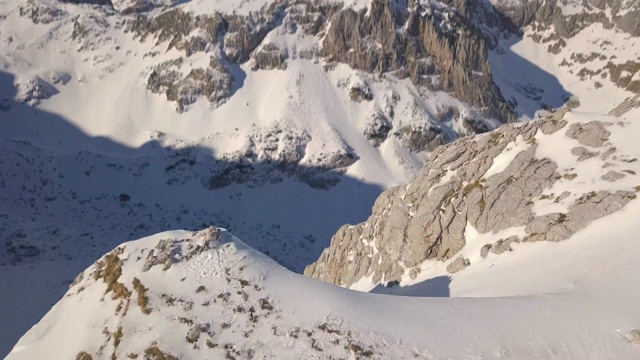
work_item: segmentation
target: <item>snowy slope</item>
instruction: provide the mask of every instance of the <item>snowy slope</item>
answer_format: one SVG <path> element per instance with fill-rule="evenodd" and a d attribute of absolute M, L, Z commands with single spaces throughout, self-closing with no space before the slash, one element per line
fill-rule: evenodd
<path fill-rule="evenodd" d="M 65 296 L 43 319 L 18 342 L 8 359 L 30 359 L 42 357 L 73 358 L 85 352 L 94 359 L 135 357 L 154 358 L 151 354 L 159 352 L 179 358 L 327 358 L 331 356 L 342 358 L 505 359 L 633 359 L 640 356 L 640 344 L 633 344 L 632 330 L 640 326 L 640 314 L 636 302 L 640 292 L 637 276 L 640 251 L 633 223 L 640 213 L 640 202 L 634 202 L 618 214 L 595 222 L 585 231 L 561 244 L 537 243 L 528 251 L 517 251 L 506 259 L 492 259 L 494 266 L 442 280 L 438 286 L 446 292 L 450 282 L 452 298 L 404 297 L 359 293 L 325 284 L 290 272 L 225 232 L 213 228 L 197 233 L 183 231 L 163 233 L 122 245 L 81 274 Z"/>
<path fill-rule="evenodd" d="M 264 45 L 273 44 L 288 50 L 287 69 L 253 69 L 254 59 L 227 67 L 236 81 L 227 100 L 212 104 L 201 96 L 183 112 L 176 112 L 176 103 L 148 89 L 150 75 L 163 63 L 184 57 L 178 70 L 183 74 L 208 65 L 211 57 L 220 57 L 219 48 L 208 48 L 187 56 L 156 35 L 142 36 L 129 29 L 136 14 L 122 14 L 109 8 L 47 0 L 0 1 L 0 262 L 0 307 L 13 310 L 0 313 L 0 321 L 14 325 L 0 327 L 0 353 L 4 353 L 61 295 L 73 276 L 96 258 L 123 241 L 177 228 L 199 229 L 212 224 L 224 226 L 289 269 L 299 272 L 319 255 L 333 233 L 344 223 L 363 221 L 381 190 L 410 180 L 428 157 L 420 138 L 422 132 L 437 124 L 447 140 L 468 132 L 460 120 L 466 115 L 477 116 L 477 110 L 443 92 L 434 92 L 388 75 L 369 74 L 338 63 L 327 67 L 323 59 L 305 54 L 319 52 L 321 37 L 288 31 L 286 18 L 264 36 Z M 272 1 L 232 1 L 202 0 L 185 2 L 150 1 L 145 4 L 176 5 L 151 9 L 151 18 L 173 8 L 189 13 L 211 15 L 214 11 L 245 16 L 252 11 L 267 11 Z M 353 0 L 344 4 L 358 10 L 367 6 L 368 1 Z M 124 11 L 133 1 L 113 1 L 116 10 Z M 409 136 L 417 136 L 417 147 L 408 148 Z"/>
<path fill-rule="evenodd" d="M 0 323 L 0 352 L 2 356 L 61 297 L 76 273 L 121 242 L 172 229 L 201 229 L 210 225 L 223 226 L 288 269 L 299 272 L 319 255 L 341 224 L 363 222 L 381 190 L 409 181 L 427 159 L 428 153 L 409 151 L 401 136 L 390 134 L 378 147 L 363 133 L 381 117 L 394 113 L 392 131 L 427 127 L 449 109 L 476 116 L 476 110 L 444 93 L 419 90 L 407 80 L 364 73 L 339 64 L 332 67 L 300 55 L 318 48 L 319 39 L 274 29 L 264 41 L 299 54 L 287 60 L 287 70 L 253 70 L 251 60 L 230 70 L 240 82 L 227 101 L 216 105 L 200 99 L 181 114 L 165 96 L 147 91 L 148 78 L 157 65 L 182 54 L 151 37 L 143 41 L 127 31 L 121 15 L 95 7 L 40 0 L 0 2 L 0 213 L 0 308 Z M 267 356 L 327 357 L 313 349 L 311 337 L 300 343 L 289 333 L 299 326 L 311 331 L 322 348 L 337 356 L 350 357 L 349 341 L 365 349 L 373 346 L 379 358 L 406 358 L 415 350 L 427 358 L 559 358 L 637 358 L 637 349 L 624 340 L 631 330 L 640 326 L 632 301 L 640 295 L 631 279 L 638 259 L 630 227 L 638 207 L 632 203 L 619 213 L 584 230 L 573 239 L 560 244 L 535 244 L 486 260 L 449 278 L 442 265 L 426 264 L 418 285 L 392 288 L 393 292 L 415 295 L 485 296 L 491 299 L 411 299 L 353 293 L 292 274 L 233 239 L 240 252 L 219 261 L 202 262 L 209 268 L 229 267 L 239 277 L 238 253 L 258 265 L 244 267 L 279 305 L 282 319 L 268 319 L 251 341 L 226 333 L 219 343 L 240 344 L 245 358 L 250 345 Z M 599 75 L 578 76 L 583 67 L 595 72 L 606 63 L 598 58 L 583 65 L 572 54 L 614 51 L 621 62 L 635 59 L 638 39 L 596 24 L 574 37 L 560 54 L 552 54 L 530 37 L 506 40 L 492 58 L 494 78 L 507 100 L 515 99 L 515 109 L 524 119 L 542 116 L 574 95 L 582 104 L 571 116 L 575 121 L 602 120 L 619 123 L 624 154 L 636 154 L 635 126 L 622 128 L 639 116 L 637 110 L 618 120 L 604 115 L 630 95 Z M 80 351 L 97 352 L 96 344 L 105 343 L 102 321 L 113 316 L 117 302 L 99 301 L 105 290 L 99 280 L 81 304 L 78 296 L 68 297 L 22 340 L 10 358 L 47 358 L 49 344 L 60 344 L 61 330 L 95 327 L 95 331 L 61 349 L 59 358 L 74 358 Z M 162 293 L 193 297 L 200 283 L 180 279 L 200 272 L 176 266 L 163 283 L 156 278 L 157 269 L 142 274 L 138 263 L 126 262 L 127 286 L 135 275 L 155 293 L 154 307 Z M 164 350 L 186 358 L 194 356 L 192 344 L 168 341 L 165 329 L 177 327 L 186 334 L 190 327 L 154 313 L 159 318 L 146 343 L 128 343 L 117 351 L 141 353 L 156 339 Z M 183 10 L 207 15 L 215 10 L 243 15 L 264 8 L 269 1 L 194 0 L 177 4 Z M 257 173 L 246 181 L 211 190 L 207 186 L 214 170 L 235 165 L 248 153 Z M 194 310 L 193 322 L 235 322 L 232 307 L 220 307 L 223 318 L 211 316 L 217 311 Z M 273 164 L 302 148 L 297 175 L 271 171 Z M 321 323 L 341 323 L 358 334 L 332 345 L 335 335 L 316 329 Z M 189 56 L 181 69 L 184 73 L 207 64 L 214 50 Z M 140 249 L 154 247 L 159 238 L 187 238 L 191 233 L 158 234 L 134 246 Z M 358 155 L 354 164 L 325 171 L 334 159 L 347 154 Z M 352 101 L 350 92 L 359 86 L 373 93 L 372 101 Z M 236 288 L 217 277 L 206 287 L 235 294 Z M 454 118 L 441 123 L 448 135 L 467 130 Z M 132 312 L 124 330 L 129 336 L 144 314 Z M 479 247 L 498 238 L 469 231 Z M 78 306 L 96 317 L 75 317 L 66 310 Z M 273 324 L 283 328 L 276 346 L 271 345 Z M 311 187 L 317 176 L 331 185 L 328 190 Z M 353 0 L 344 4 L 362 10 L 369 1 Z M 29 18 L 38 9 L 38 25 Z M 111 341 L 102 356 L 111 357 Z M 80 27 L 87 31 L 80 37 L 73 37 Z M 624 168 L 638 172 L 637 163 Z M 204 335 L 198 347 L 207 349 Z M 108 329 L 116 332 L 118 319 Z M 305 171 L 314 175 L 306 183 Z"/>

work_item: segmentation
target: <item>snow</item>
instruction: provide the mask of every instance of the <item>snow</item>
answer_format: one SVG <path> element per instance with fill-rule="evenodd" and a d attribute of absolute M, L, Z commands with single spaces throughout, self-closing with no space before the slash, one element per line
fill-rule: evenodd
<path fill-rule="evenodd" d="M 441 105 L 468 107 L 446 94 L 437 94 L 422 108 L 415 106 L 416 90 L 410 82 L 370 76 L 344 66 L 325 72 L 322 63 L 298 58 L 288 60 L 288 70 L 252 71 L 250 61 L 231 70 L 241 84 L 225 104 L 215 109 L 202 98 L 181 115 L 165 97 L 146 90 L 147 77 L 155 65 L 184 55 L 174 49 L 166 51 L 167 43 L 158 44 L 150 37 L 142 43 L 123 31 L 121 17 L 101 14 L 94 7 L 49 1 L 43 3 L 66 12 L 60 19 L 35 25 L 28 17 L 18 15 L 21 2 L 0 3 L 0 108 L 10 98 L 11 108 L 0 111 L 0 149 L 3 153 L 2 176 L 9 184 L 0 187 L 0 228 L 8 241 L 23 233 L 25 246 L 36 244 L 42 253 L 35 258 L 17 260 L 3 249 L 0 253 L 0 306 L 12 310 L 0 313 L 0 322 L 11 322 L 14 326 L 0 328 L 2 354 L 61 297 L 68 282 L 97 257 L 125 240 L 177 228 L 197 229 L 212 223 L 226 225 L 257 248 L 298 272 L 317 257 L 341 224 L 365 221 L 377 196 L 385 189 L 407 181 L 422 167 L 428 155 L 409 153 L 393 135 L 377 149 L 361 134 L 367 120 L 374 112 L 388 112 L 389 96 L 399 94 L 394 127 L 428 122 Z M 218 159 L 224 162 L 251 145 L 247 139 L 280 129 L 311 137 L 301 167 L 316 166 L 318 156 L 348 150 L 358 155 L 358 161 L 339 176 L 340 183 L 329 190 L 314 189 L 292 178 L 257 188 L 236 184 L 214 191 L 203 188 L 202 181 Z M 38 77 L 50 82 L 58 92 L 35 107 L 13 103 L 17 86 Z M 193 1 L 178 4 L 187 11 L 254 11 L 270 1 Z M 267 36 L 267 41 L 299 51 L 317 46 L 318 38 L 287 34 L 278 27 Z M 349 89 L 339 84 L 349 79 L 366 81 L 377 95 L 374 101 L 357 104 L 349 100 Z M 181 67 L 185 72 L 207 63 L 215 51 L 191 55 Z M 76 16 L 91 33 L 81 40 L 71 40 Z M 177 175 L 167 175 L 167 169 L 183 160 L 197 162 L 192 168 L 178 168 Z M 121 193 L 132 197 L 127 205 L 116 200 Z M 93 17 L 110 25 L 106 30 L 96 24 Z M 262 164 L 270 159 L 265 152 L 258 155 Z M 287 150 L 280 137 L 277 151 Z M 352 1 L 351 6 L 365 6 L 366 2 Z"/>
<path fill-rule="evenodd" d="M 285 331 L 296 326 L 303 328 L 325 322 L 359 334 L 387 357 L 404 357 L 411 348 L 424 358 L 457 358 L 484 357 L 565 359 L 570 358 L 607 358 L 630 359 L 640 356 L 640 348 L 624 338 L 640 322 L 640 313 L 635 300 L 640 294 L 640 286 L 636 280 L 640 253 L 634 222 L 640 212 L 640 203 L 634 201 L 617 214 L 596 221 L 571 239 L 558 244 L 550 243 L 527 244 L 527 251 L 519 250 L 485 259 L 486 263 L 451 276 L 447 285 L 450 298 L 412 297 L 369 294 L 335 287 L 292 273 L 234 239 L 231 245 L 213 252 L 227 255 L 202 255 L 183 265 L 179 264 L 162 275 L 160 270 L 142 273 L 132 269 L 142 265 L 134 262 L 136 252 L 153 247 L 159 239 L 192 237 L 190 232 L 163 233 L 125 245 L 125 278 L 139 277 L 151 292 L 190 294 L 205 278 L 215 294 L 227 287 L 217 272 L 209 274 L 205 269 L 230 268 L 233 273 L 241 266 L 247 279 L 263 279 L 261 285 L 278 308 L 285 309 L 282 316 L 267 318 L 266 328 L 274 326 Z M 35 327 L 22 338 L 8 359 L 36 358 L 47 354 L 55 345 L 57 355 L 66 358 L 73 357 L 80 349 L 91 350 L 103 341 L 100 336 L 103 319 L 108 319 L 114 311 L 113 302 L 99 300 L 104 296 L 100 286 L 88 284 L 82 294 L 67 296 Z M 174 325 L 161 314 L 152 313 L 148 319 L 133 307 L 124 322 L 125 334 L 137 333 L 136 337 L 124 337 L 121 353 L 133 352 L 154 339 L 168 352 L 195 355 L 182 337 L 166 335 L 187 328 Z M 286 357 L 294 353 L 304 357 L 313 355 L 300 347 L 305 340 L 280 343 L 281 339 L 258 331 L 250 340 L 241 340 L 242 335 L 225 335 L 236 347 L 246 343 L 256 347 L 256 352 Z M 196 306 L 188 313 L 193 319 L 220 322 L 224 316 Z M 135 327 L 149 323 L 149 329 L 139 334 Z M 317 343 L 328 347 L 329 339 L 321 338 Z M 468 229 L 467 236 L 477 236 L 472 229 Z M 429 282 L 414 284 L 417 288 Z"/>
<path fill-rule="evenodd" d="M 52 358 L 75 358 L 79 350 L 96 351 L 104 340 L 103 327 L 115 328 L 114 302 L 102 301 L 104 289 L 94 285 L 78 296 L 66 296 L 42 318 L 79 271 L 120 242 L 169 229 L 199 229 L 213 222 L 225 224 L 249 244 L 290 267 L 289 271 L 234 237 L 227 250 L 216 249 L 164 273 L 142 272 L 134 258 L 163 238 L 191 238 L 191 231 L 162 232 L 127 245 L 127 281 L 139 276 L 150 289 L 188 296 L 203 282 L 220 292 L 233 290 L 224 279 L 226 269 L 245 269 L 284 312 L 268 320 L 251 340 L 267 357 L 312 358 L 319 355 L 292 337 L 274 337 L 271 327 L 317 326 L 321 322 L 340 323 L 389 358 L 406 358 L 417 353 L 423 358 L 601 359 L 634 359 L 640 357 L 640 348 L 625 339 L 631 329 L 640 328 L 638 267 L 640 250 L 635 223 L 640 211 L 636 201 L 560 243 L 514 244 L 514 251 L 480 258 L 480 248 L 512 235 L 523 235 L 521 227 L 483 235 L 468 224 L 465 234 L 467 244 L 461 252 L 473 265 L 453 276 L 446 273 L 447 262 L 425 262 L 417 279 L 406 278 L 395 288 L 371 289 L 371 278 L 362 278 L 349 291 L 294 274 L 315 258 L 342 224 L 364 221 L 380 191 L 408 181 L 428 159 L 428 153 L 410 154 L 393 135 L 376 148 L 361 134 L 369 115 L 388 111 L 389 99 L 398 94 L 393 128 L 431 123 L 441 109 L 452 106 L 465 115 L 475 111 L 443 92 L 421 93 L 408 80 L 371 76 L 340 65 L 326 72 L 321 62 L 290 58 L 287 70 L 252 71 L 250 62 L 232 69 L 242 84 L 225 104 L 215 109 L 201 99 L 182 115 L 163 96 L 146 91 L 146 79 L 153 65 L 181 56 L 175 49 L 168 52 L 152 38 L 141 44 L 119 29 L 117 15 L 103 18 L 113 26 L 82 44 L 70 41 L 75 15 L 86 22 L 93 9 L 49 0 L 43 2 L 70 13 L 58 21 L 37 26 L 18 14 L 18 2 L 0 3 L 0 148 L 3 152 L 2 173 L 11 182 L 0 189 L 0 225 L 7 240 L 25 231 L 27 243 L 47 244 L 41 259 L 12 263 L 4 247 L 0 253 L 0 323 L 0 354 L 4 355 L 28 328 L 40 320 L 18 343 L 8 359 Z M 617 62 L 636 60 L 640 44 L 637 39 L 596 24 L 567 41 L 567 47 L 555 56 L 528 37 L 503 40 L 503 53 L 491 54 L 494 78 L 507 100 L 517 100 L 516 110 L 523 120 L 546 116 L 540 105 L 560 106 L 569 95 L 577 97 L 582 105 L 564 116 L 570 123 L 603 120 L 611 123 L 611 142 L 618 150 L 610 168 L 598 157 L 578 163 L 576 157 L 559 156 L 578 144 L 562 131 L 550 136 L 536 136 L 539 157 L 548 157 L 558 163 L 560 172 L 578 174 L 574 180 L 561 179 L 546 195 L 573 194 L 558 203 L 552 197 L 533 201 L 536 215 L 563 211 L 577 197 L 592 190 L 633 190 L 639 183 L 631 174 L 613 184 L 600 179 L 608 170 L 640 172 L 637 144 L 640 110 L 636 109 L 619 119 L 603 115 L 629 95 L 606 79 L 581 80 L 576 74 L 583 66 L 595 71 L 612 58 L 564 67 L 559 64 L 574 53 L 615 53 Z M 194 151 L 198 164 L 225 157 L 247 147 L 246 136 L 264 133 L 277 126 L 311 136 L 303 163 L 310 166 L 319 154 L 352 149 L 360 158 L 331 190 L 317 190 L 290 178 L 258 188 L 236 185 L 214 191 L 203 189 L 197 170 L 185 170 L 184 184 L 167 185 L 166 168 L 181 150 Z M 158 339 L 190 359 L 196 356 L 191 346 L 184 348 L 185 325 L 169 321 L 185 314 L 178 311 L 146 317 L 134 306 L 124 331 L 136 340 L 122 343 L 121 353 Z M 271 0 L 192 0 L 177 5 L 189 12 L 246 14 L 270 4 Z M 13 88 L 38 77 L 53 84 L 58 93 L 34 107 L 17 105 L 4 112 L 2 99 L 16 97 Z M 276 28 L 265 40 L 291 51 L 316 48 L 319 39 L 289 34 Z M 495 159 L 485 178 L 501 172 L 528 144 L 517 140 Z M 376 97 L 370 102 L 350 102 L 348 84 L 367 83 Z M 217 324 L 237 316 L 197 307 L 192 317 Z M 185 71 L 206 64 L 212 53 L 198 53 L 183 65 Z M 464 133 L 463 124 L 447 122 L 444 131 Z M 369 0 L 347 0 L 345 5 L 364 10 Z M 238 344 L 245 342 L 239 331 L 224 340 Z M 132 196 L 128 205 L 116 200 L 122 192 Z M 329 349 L 332 337 L 317 339 Z M 573 2 L 562 12 L 579 11 Z M 456 175 L 448 170 L 441 182 Z M 594 87 L 594 80 L 603 82 L 603 89 Z M 160 49 L 156 57 L 146 55 Z"/>
<path fill-rule="evenodd" d="M 640 125 L 636 122 L 630 122 L 609 117 L 602 120 L 610 120 L 607 130 L 611 132 L 610 141 L 603 149 L 588 149 L 598 154 L 596 157 L 579 162 L 577 156 L 571 155 L 571 148 L 582 146 L 578 141 L 567 137 L 564 130 L 547 136 L 537 133 L 536 140 L 539 144 L 536 153 L 537 158 L 548 158 L 557 163 L 560 173 L 572 176 L 560 179 L 549 189 L 544 191 L 540 199 L 534 200 L 534 211 L 537 216 L 557 212 L 565 213 L 568 206 L 581 196 L 588 193 L 603 191 L 614 192 L 618 190 L 632 191 L 637 184 L 637 178 L 633 175 L 640 172 L 640 164 L 632 159 L 638 156 L 636 135 L 640 129 Z M 575 123 L 585 123 L 594 118 L 584 114 L 569 112 L 564 118 L 569 121 L 569 125 Z M 626 176 L 614 182 L 605 181 L 601 178 L 609 171 L 615 171 Z M 608 149 L 615 147 L 615 153 L 609 158 L 603 159 L 601 155 Z M 640 113 L 637 108 L 626 115 L 624 119 L 631 119 Z M 556 201 L 556 197 L 565 192 L 572 193 L 562 201 Z"/>

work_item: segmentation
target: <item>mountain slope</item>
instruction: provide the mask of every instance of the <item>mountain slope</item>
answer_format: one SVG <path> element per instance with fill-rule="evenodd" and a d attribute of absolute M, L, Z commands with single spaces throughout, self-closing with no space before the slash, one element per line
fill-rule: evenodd
<path fill-rule="evenodd" d="M 601 115 L 598 121 L 592 120 L 596 116 L 564 110 L 545 119 L 516 126 L 505 126 L 484 137 L 461 139 L 434 152 L 430 161 L 410 184 L 388 190 L 376 202 L 372 215 L 365 223 L 341 228 L 319 260 L 306 269 L 305 274 L 343 286 L 350 286 L 360 281 L 369 282 L 371 287 L 381 284 L 410 281 L 423 276 L 433 276 L 445 268 L 451 274 L 483 260 L 490 251 L 497 254 L 512 250 L 510 244 L 565 240 L 597 219 L 615 212 L 636 199 L 640 186 L 638 155 L 635 139 L 640 132 L 640 127 L 634 120 L 640 113 L 640 109 L 634 108 L 620 117 Z M 436 271 L 428 275 L 423 275 L 425 270 Z"/>
<path fill-rule="evenodd" d="M 459 298 L 414 298 L 360 293 L 332 286 L 289 272 L 225 232 L 213 228 L 200 232 L 169 232 L 121 245 L 79 276 L 63 299 L 17 345 L 7 359 L 29 359 L 45 357 L 97 359 L 133 357 L 155 359 L 170 356 L 177 358 L 329 358 L 460 358 L 631 359 L 640 355 L 640 345 L 633 343 L 633 331 L 640 323 L 640 315 L 635 300 L 640 293 L 636 276 L 640 250 L 632 222 L 640 212 L 639 202 L 633 202 L 617 214 L 594 222 L 588 232 L 582 232 L 561 244 L 535 243 L 526 251 L 517 251 L 504 258 L 491 258 L 494 266 L 480 271 L 456 274 L 443 283 Z"/>
<path fill-rule="evenodd" d="M 224 226 L 285 266 L 299 273 L 322 252 L 332 234 L 345 222 L 363 222 L 380 191 L 408 180 L 419 170 L 433 148 L 463 135 L 486 131 L 501 124 L 494 117 L 508 112 L 488 72 L 488 48 L 462 18 L 447 20 L 453 13 L 450 7 L 426 2 L 419 4 L 376 2 L 377 13 L 387 19 L 371 29 L 372 18 L 366 14 L 370 1 L 331 2 L 291 1 L 86 1 L 25 0 L 0 2 L 0 229 L 0 307 L 12 310 L 0 313 L 0 321 L 14 325 L 0 328 L 2 354 L 57 301 L 74 275 L 117 244 L 175 228 L 200 229 L 212 224 Z M 383 57 L 376 46 L 359 48 L 358 57 L 346 57 L 352 42 L 339 45 L 326 39 L 361 28 L 350 40 L 366 39 L 368 44 L 385 43 Z M 477 62 L 456 63 L 457 47 L 483 50 Z M 490 92 L 470 91 L 480 103 L 461 98 L 471 79 L 481 81 Z M 333 16 L 353 16 L 353 10 L 358 16 L 326 36 Z M 457 28 L 470 30 L 464 42 L 457 43 L 449 34 Z M 421 31 L 394 30 L 410 19 Z M 414 41 L 415 56 L 407 59 L 402 52 Z M 387 65 L 385 58 L 402 54 Z M 440 76 L 451 71 L 451 75 L 441 82 Z M 429 35 L 419 42 L 415 35 Z"/>
<path fill-rule="evenodd" d="M 468 213 L 456 214 L 456 231 L 435 258 L 421 262 L 420 256 L 385 257 L 382 269 L 349 252 L 349 245 L 334 252 L 333 268 L 355 261 L 359 269 L 317 270 L 315 275 L 362 290 L 410 295 L 526 295 L 567 290 L 575 279 L 596 277 L 578 264 L 593 258 L 606 270 L 617 265 L 598 256 L 596 242 L 580 260 L 561 261 L 561 252 L 583 253 L 569 245 L 577 235 L 594 230 L 586 223 L 610 213 L 615 218 L 634 204 L 638 155 L 634 143 L 638 87 L 638 1 L 434 1 L 311 1 L 223 0 L 164 1 L 22 0 L 0 3 L 0 281 L 0 322 L 13 325 L 0 327 L 1 355 L 62 296 L 75 274 L 124 241 L 172 229 L 202 229 L 210 225 L 223 226 L 288 269 L 299 273 L 320 255 L 341 224 L 365 222 L 376 197 L 384 190 L 408 182 L 431 157 L 442 158 L 445 150 L 436 148 L 461 136 L 486 132 L 506 121 L 545 118 L 567 103 L 580 106 L 561 116 L 571 123 L 533 147 L 535 128 L 542 124 L 509 127 L 498 132 L 510 140 L 480 150 L 496 158 L 495 175 L 520 154 L 537 155 L 531 161 L 553 160 L 562 179 L 549 178 L 537 200 L 522 179 L 510 188 L 505 176 L 491 184 L 528 194 L 509 194 L 508 210 L 517 202 L 541 216 L 537 238 L 552 231 L 557 239 L 573 236 L 557 244 L 519 243 L 510 236 L 528 234 L 513 221 L 492 219 L 469 226 L 459 219 L 482 213 L 472 206 L 489 200 L 477 185 L 468 188 L 478 202 L 463 201 Z M 621 358 L 630 353 L 603 329 L 593 347 L 583 341 L 557 336 L 572 347 L 553 352 L 565 357 L 572 351 L 607 359 L 609 347 Z M 449 171 L 438 181 L 462 192 L 477 176 L 472 167 L 492 163 L 467 152 L 458 172 Z M 569 266 L 540 276 L 548 281 L 527 281 L 518 264 L 548 267 L 558 262 Z M 566 218 L 569 204 L 582 196 L 591 205 L 589 216 Z M 496 339 L 470 339 L 472 353 L 488 354 Z M 602 149 L 579 135 L 601 133 L 613 132 Z M 636 325 L 611 315 L 623 337 Z M 371 343 L 406 334 L 391 332 L 371 336 Z M 611 303 L 624 303 L 625 291 L 612 289 Z M 457 350 L 433 343 L 436 353 L 460 355 Z M 360 328 L 363 334 L 383 325 L 370 319 Z M 383 299 L 373 313 L 381 314 L 385 300 L 401 308 L 403 300 Z M 412 325 L 410 331 L 439 338 L 434 329 L 424 330 Z M 587 127 L 566 137 L 573 123 L 592 123 Z M 499 333 L 521 352 L 525 346 L 518 339 Z M 583 306 L 603 306 L 606 301 L 587 299 Z M 428 176 L 420 191 L 437 187 Z M 513 226 L 491 235 L 496 223 Z M 463 320 L 452 315 L 452 326 L 462 328 Z M 555 256 L 536 262 L 548 249 Z M 455 305 L 435 309 L 452 314 Z M 362 303 L 375 297 L 353 295 Z M 555 335 L 546 322 L 538 328 Z M 497 273 L 509 261 L 513 270 Z M 531 213 L 520 210 L 518 214 L 528 221 Z M 386 243 L 391 252 L 402 245 Z M 449 149 L 477 142 L 466 140 Z M 309 329 L 322 324 L 314 317 Z M 611 145 L 617 152 L 605 156 Z"/>

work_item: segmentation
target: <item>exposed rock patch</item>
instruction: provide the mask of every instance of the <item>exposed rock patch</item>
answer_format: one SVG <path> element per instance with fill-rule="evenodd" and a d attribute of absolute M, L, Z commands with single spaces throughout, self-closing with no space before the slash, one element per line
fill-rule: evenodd
<path fill-rule="evenodd" d="M 572 124 L 567 131 L 567 136 L 580 142 L 580 144 L 591 147 L 602 147 L 608 139 L 611 133 L 605 129 L 602 122 L 593 121 L 585 124 L 581 123 Z"/>
<path fill-rule="evenodd" d="M 621 179 L 625 177 L 626 175 L 612 170 L 610 171 L 609 171 L 601 177 L 602 179 L 610 182 L 614 182 Z"/>
<path fill-rule="evenodd" d="M 461 256 L 455 260 L 448 265 L 447 267 L 447 271 L 452 274 L 460 271 L 464 269 L 470 265 L 470 261 L 466 258 L 465 258 Z"/>
<path fill-rule="evenodd" d="M 620 117 L 632 110 L 636 108 L 640 107 L 640 94 L 630 98 L 626 100 L 610 110 L 609 114 L 616 117 Z"/>
<path fill-rule="evenodd" d="M 596 152 L 591 152 L 586 149 L 585 147 L 579 146 L 581 147 L 576 147 L 572 149 L 571 153 L 576 156 L 578 157 L 578 161 L 584 161 L 597 156 L 600 154 Z"/>

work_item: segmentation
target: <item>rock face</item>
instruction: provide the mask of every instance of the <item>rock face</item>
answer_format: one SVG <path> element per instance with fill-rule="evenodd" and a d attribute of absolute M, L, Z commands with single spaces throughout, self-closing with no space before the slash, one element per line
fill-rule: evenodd
<path fill-rule="evenodd" d="M 128 23 L 128 31 L 132 32 L 142 41 L 152 38 L 159 44 L 167 42 L 167 50 L 176 49 L 184 52 L 184 56 L 157 65 L 149 75 L 147 87 L 153 93 L 165 93 L 168 100 L 176 102 L 176 111 L 183 112 L 200 97 L 204 97 L 217 107 L 231 97 L 235 79 L 230 68 L 248 60 L 252 51 L 258 47 L 268 32 L 276 26 L 276 20 L 282 16 L 282 8 L 275 5 L 254 15 L 247 17 L 216 13 L 212 15 L 195 15 L 185 12 L 178 8 L 164 12 L 155 17 L 140 15 Z M 275 53 L 269 46 L 263 46 L 258 56 L 258 68 L 286 67 L 284 55 Z M 184 60 L 197 53 L 211 53 L 208 67 L 183 70 Z"/>
<path fill-rule="evenodd" d="M 331 2 L 320 4 L 310 1 L 278 1 L 246 15 L 216 13 L 195 15 L 173 6 L 176 1 L 97 0 L 71 2 L 103 5 L 123 16 L 125 29 L 141 41 L 155 40 L 158 50 L 147 55 L 154 57 L 163 52 L 173 49 L 184 51 L 184 57 L 174 59 L 170 68 L 165 61 L 156 65 L 149 74 L 147 87 L 153 93 L 164 93 L 169 101 L 175 102 L 178 113 L 187 111 L 190 104 L 202 97 L 217 107 L 233 95 L 234 78 L 231 68 L 251 60 L 251 70 L 272 69 L 286 69 L 288 58 L 304 58 L 345 63 L 355 69 L 374 74 L 392 74 L 400 78 L 409 77 L 416 86 L 434 91 L 442 90 L 480 110 L 483 116 L 505 122 L 514 121 L 514 115 L 493 81 L 488 60 L 488 49 L 496 44 L 498 33 L 513 32 L 516 28 L 509 25 L 493 6 L 482 3 L 451 2 L 422 4 L 416 1 L 395 1 L 373 0 L 367 10 L 356 11 Z M 321 47 L 298 49 L 268 42 L 264 39 L 272 32 L 312 38 L 311 42 L 321 42 Z M 202 52 L 212 57 L 210 67 L 193 68 L 186 65 L 185 59 Z M 36 21 L 50 21 L 43 17 L 58 16 L 47 9 L 32 8 L 29 15 Z"/>
<path fill-rule="evenodd" d="M 490 252 L 497 255 L 511 250 L 511 244 L 521 242 L 564 240 L 593 221 L 616 211 L 635 198 L 637 190 L 631 187 L 614 191 L 593 191 L 578 195 L 566 190 L 557 196 L 550 190 L 565 187 L 572 189 L 571 182 L 579 176 L 571 169 L 562 169 L 550 158 L 543 156 L 545 147 L 554 146 L 547 138 L 560 136 L 566 141 L 582 144 L 596 150 L 605 146 L 611 133 L 605 129 L 606 124 L 600 122 L 574 123 L 570 125 L 562 118 L 567 109 L 546 119 L 519 126 L 507 125 L 487 136 L 461 139 L 436 149 L 430 161 L 411 184 L 391 189 L 382 194 L 375 203 L 372 215 L 365 223 L 343 226 L 332 239 L 330 247 L 325 250 L 318 261 L 306 268 L 305 275 L 343 286 L 350 286 L 364 277 L 371 277 L 373 284 L 383 284 L 400 280 L 408 274 L 419 271 L 419 266 L 426 260 L 450 261 L 447 269 L 451 274 L 460 271 L 470 265 L 469 259 L 458 254 L 466 246 L 466 232 L 470 226 L 481 234 L 523 227 L 523 236 L 511 236 L 483 247 L 479 255 L 486 257 Z M 540 210 L 544 204 L 561 204 L 564 210 Z M 620 180 L 609 172 L 605 176 L 609 181 Z M 592 162 L 605 160 L 594 158 L 582 161 Z M 568 154 L 576 159 L 582 154 L 572 154 Z M 594 179 L 599 180 L 600 174 L 594 174 Z"/>
<path fill-rule="evenodd" d="M 330 60 L 347 63 L 354 68 L 374 73 L 394 72 L 400 77 L 409 77 L 415 84 L 453 93 L 455 97 L 485 110 L 485 115 L 506 122 L 513 120 L 513 115 L 492 79 L 488 58 L 488 47 L 486 39 L 470 23 L 470 19 L 450 7 L 434 5 L 425 6 L 412 1 L 402 3 L 374 0 L 369 8 L 357 12 L 351 9 L 342 10 L 331 18 L 331 25 L 327 30 L 323 43 L 322 54 Z"/>

